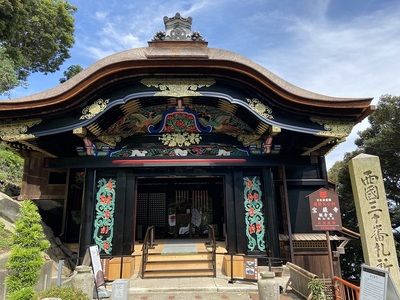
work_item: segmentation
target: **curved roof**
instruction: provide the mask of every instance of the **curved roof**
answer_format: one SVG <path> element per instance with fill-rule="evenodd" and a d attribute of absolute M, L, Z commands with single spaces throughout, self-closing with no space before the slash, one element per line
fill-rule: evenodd
<path fill-rule="evenodd" d="M 95 86 L 102 79 L 111 77 L 123 71 L 131 70 L 137 73 L 151 73 L 150 69 L 154 71 L 166 68 L 195 68 L 208 69 L 209 74 L 214 73 L 224 74 L 228 72 L 234 77 L 247 80 L 251 79 L 257 82 L 261 88 L 270 90 L 281 100 L 280 104 L 293 109 L 303 106 L 305 110 L 311 111 L 315 108 L 336 109 L 355 109 L 359 110 L 354 116 L 358 121 L 371 110 L 370 104 L 373 98 L 345 98 L 333 97 L 315 93 L 293 85 L 254 62 L 238 54 L 225 50 L 206 47 L 206 43 L 180 42 L 167 42 L 150 42 L 150 47 L 133 49 L 114 54 L 104 58 L 95 63 L 64 83 L 46 91 L 20 98 L 0 102 L 0 118 L 4 117 L 3 113 L 13 108 L 13 115 L 30 108 L 43 108 L 46 112 L 46 107 L 50 110 L 53 105 L 59 105 L 84 91 L 91 86 Z M 346 116 L 346 111 L 342 111 L 342 115 Z"/>
<path fill-rule="evenodd" d="M 105 154 L 110 155 L 124 149 L 137 150 L 141 153 L 150 146 L 155 155 L 163 155 L 177 146 L 175 142 L 168 144 L 166 135 L 176 134 L 180 139 L 187 138 L 186 142 L 179 145 L 180 150 L 189 151 L 194 155 L 221 150 L 239 155 L 243 153 L 257 155 L 275 153 L 279 155 L 323 155 L 346 138 L 354 125 L 372 112 L 371 98 L 337 98 L 311 92 L 292 85 L 251 60 L 230 51 L 210 48 L 199 33 L 190 31 L 191 19 L 183 19 L 177 14 L 175 18 L 165 19 L 167 32 L 158 32 L 147 47 L 129 50 L 109 56 L 97 62 L 61 85 L 47 91 L 21 98 L 0 102 L 0 138 L 14 148 L 42 152 L 51 157 L 73 157 L 81 154 L 76 150 L 89 143 L 96 148 L 106 146 Z M 265 144 L 269 147 L 268 153 L 264 153 Z M 96 151 L 96 155 L 100 155 L 102 151 Z"/>

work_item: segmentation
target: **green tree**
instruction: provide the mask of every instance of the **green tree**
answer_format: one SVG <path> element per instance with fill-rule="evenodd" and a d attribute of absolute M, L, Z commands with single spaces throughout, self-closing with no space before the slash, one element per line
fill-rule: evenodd
<path fill-rule="evenodd" d="M 76 7 L 63 0 L 38 0 L 34 1 L 26 0 L 4 0 L 0 2 L 0 47 L 4 51 L 0 59 L 9 59 L 14 63 L 9 65 L 14 68 L 14 72 L 17 76 L 18 80 L 26 81 L 29 74 L 36 72 L 48 73 L 57 71 L 59 67 L 66 59 L 70 57 L 69 50 L 74 45 L 74 20 L 73 15 L 77 9 Z M 7 84 L 7 77 L 4 84 L 4 78 L 0 77 L 0 87 L 4 88 L 1 92 L 7 91 L 7 88 L 12 88 L 15 84 L 15 79 L 12 85 Z"/>
<path fill-rule="evenodd" d="M 20 217 L 15 224 L 15 233 L 12 240 L 12 247 L 10 255 L 6 264 L 7 270 L 7 276 L 5 281 L 8 295 L 7 299 L 12 300 L 31 300 L 35 293 L 32 287 L 39 281 L 40 270 L 44 263 L 43 251 L 49 248 L 50 244 L 45 238 L 41 222 L 41 218 L 37 206 L 27 199 L 22 204 L 20 208 Z"/>
<path fill-rule="evenodd" d="M 359 232 L 358 223 L 352 190 L 348 165 L 349 161 L 361 152 L 357 150 L 350 153 L 346 153 L 343 160 L 335 163 L 329 171 L 328 177 L 338 182 L 336 193 L 339 195 L 341 214 L 342 212 L 342 222 L 343 226 L 355 232 Z M 361 242 L 360 240 L 352 240 L 347 244 L 345 254 L 341 255 L 341 264 L 342 276 L 347 279 L 352 278 L 359 279 L 361 271 L 361 265 L 363 262 L 363 256 Z"/>
<path fill-rule="evenodd" d="M 67 70 L 63 72 L 64 77 L 60 78 L 59 81 L 61 83 L 63 83 L 77 74 L 83 70 L 83 68 L 79 65 L 71 65 Z"/>
<path fill-rule="evenodd" d="M 15 196 L 11 190 L 10 191 L 8 187 L 14 186 L 21 187 L 23 173 L 23 169 L 24 161 L 20 156 L 10 150 L 6 148 L 2 145 L 0 145 L 0 175 L 1 191 L 10 196 Z"/>
<path fill-rule="evenodd" d="M 380 160 L 392 226 L 394 230 L 400 226 L 400 141 L 397 136 L 400 131 L 400 97 L 396 97 L 389 95 L 383 95 L 379 100 L 376 111 L 367 118 L 371 126 L 363 131 L 358 133 L 359 137 L 356 141 L 357 150 L 351 153 L 346 153 L 342 162 L 336 162 L 329 172 L 329 177 L 333 179 L 339 183 L 337 193 L 339 194 L 343 225 L 348 228 L 359 233 L 358 223 L 354 203 L 348 167 L 348 162 L 358 154 L 363 153 L 378 156 Z M 346 248 L 346 252 L 341 261 L 341 263 L 344 278 L 357 277 L 360 275 L 360 266 L 363 261 L 362 249 L 360 241 L 352 241 Z M 394 236 L 399 254 L 400 233 L 395 231 Z"/>
<path fill-rule="evenodd" d="M 360 137 L 355 142 L 359 149 L 365 153 L 373 155 L 379 156 L 388 200 L 400 205 L 400 141 L 399 137 L 400 129 L 400 97 L 385 95 L 380 98 L 377 109 L 369 118 L 370 127 L 359 134 Z"/>
<path fill-rule="evenodd" d="M 19 80 L 17 75 L 15 72 L 14 63 L 9 57 L 6 53 L 5 49 L 1 48 L 0 49 L 0 92 L 3 91 L 7 94 L 7 92 L 17 86 L 21 85 L 22 81 Z"/>

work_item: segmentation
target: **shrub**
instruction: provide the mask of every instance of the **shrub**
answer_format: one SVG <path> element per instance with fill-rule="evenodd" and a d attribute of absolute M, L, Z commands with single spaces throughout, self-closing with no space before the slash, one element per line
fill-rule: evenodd
<path fill-rule="evenodd" d="M 328 299 L 326 294 L 325 291 L 325 286 L 323 282 L 317 278 L 313 279 L 308 283 L 308 288 L 312 294 L 312 300 L 326 300 Z"/>
<path fill-rule="evenodd" d="M 53 297 L 56 298 L 60 298 L 63 300 L 89 300 L 89 298 L 83 291 L 79 290 L 74 290 L 70 287 L 60 287 L 56 286 L 49 289 L 39 294 L 39 299 L 44 298 L 49 298 Z"/>
<path fill-rule="evenodd" d="M 6 252 L 10 250 L 11 248 L 11 236 L 12 236 L 11 232 L 5 229 L 5 226 L 3 222 L 1 220 L 0 222 L 0 253 Z"/>
<path fill-rule="evenodd" d="M 20 208 L 20 217 L 15 224 L 15 233 L 12 238 L 12 246 L 10 255 L 6 264 L 7 270 L 7 276 L 5 280 L 8 294 L 8 299 L 13 300 L 32 300 L 33 286 L 39 281 L 40 270 L 44 263 L 43 251 L 49 248 L 50 244 L 45 238 L 41 222 L 41 218 L 37 206 L 27 199 L 22 204 Z"/>

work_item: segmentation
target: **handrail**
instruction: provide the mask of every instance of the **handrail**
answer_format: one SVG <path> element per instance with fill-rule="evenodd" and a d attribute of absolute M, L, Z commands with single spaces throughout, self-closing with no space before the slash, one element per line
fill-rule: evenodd
<path fill-rule="evenodd" d="M 144 274 L 146 269 L 146 265 L 148 260 L 148 256 L 149 248 L 152 248 L 154 240 L 153 241 L 154 233 L 154 226 L 149 226 L 146 231 L 145 237 L 143 242 L 142 251 L 142 255 L 141 272 L 141 276 L 142 280 L 144 278 Z"/>
<path fill-rule="evenodd" d="M 211 232 L 211 237 L 212 255 L 212 259 L 213 273 L 213 277 L 216 277 L 216 252 L 217 246 L 216 242 L 214 226 L 213 225 L 209 225 L 209 228 Z"/>
<path fill-rule="evenodd" d="M 339 277 L 335 276 L 334 275 L 335 296 L 335 300 L 359 300 L 359 295 L 360 287 L 353 284 Z"/>

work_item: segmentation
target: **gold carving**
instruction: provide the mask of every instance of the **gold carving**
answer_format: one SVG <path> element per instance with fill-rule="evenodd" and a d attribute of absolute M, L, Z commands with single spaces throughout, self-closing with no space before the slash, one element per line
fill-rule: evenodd
<path fill-rule="evenodd" d="M 256 113 L 265 118 L 270 119 L 274 119 L 272 115 L 272 109 L 261 102 L 261 101 L 256 98 L 251 99 L 247 98 L 246 99 L 250 106 Z"/>
<path fill-rule="evenodd" d="M 57 158 L 57 156 L 42 149 L 28 142 L 21 142 L 21 144 L 22 144 L 28 148 L 30 149 L 46 155 L 47 156 L 53 158 Z"/>
<path fill-rule="evenodd" d="M 111 146 L 112 147 L 116 147 L 117 142 L 120 142 L 121 140 L 121 136 L 115 135 L 102 135 L 97 137 L 98 139 L 107 145 Z"/>
<path fill-rule="evenodd" d="M 329 137 L 336 137 L 341 138 L 346 137 L 350 134 L 352 129 L 355 124 L 353 122 L 349 122 L 341 121 L 330 119 L 326 119 L 315 117 L 311 117 L 310 119 L 314 122 L 324 126 L 325 131 L 318 132 L 317 135 Z"/>
<path fill-rule="evenodd" d="M 86 128 L 81 127 L 73 129 L 73 134 L 78 136 L 82 138 L 86 136 L 87 132 Z"/>
<path fill-rule="evenodd" d="M 82 111 L 82 116 L 80 117 L 81 121 L 83 119 L 90 119 L 94 117 L 98 114 L 105 110 L 106 107 L 110 100 L 110 99 L 105 100 L 101 99 L 99 99 L 89 106 L 85 107 Z"/>
<path fill-rule="evenodd" d="M 250 146 L 249 145 L 254 143 L 260 139 L 262 137 L 259 135 L 243 134 L 239 134 L 237 137 L 238 141 L 242 143 L 244 147 Z"/>
<path fill-rule="evenodd" d="M 42 120 L 40 119 L 31 119 L 33 120 L 28 120 L 26 121 L 13 123 L 5 124 L 0 125 L 0 138 L 5 141 L 17 141 L 33 139 L 35 138 L 35 136 L 31 134 L 26 133 L 28 129 L 29 128 L 42 122 Z"/>
<path fill-rule="evenodd" d="M 162 91 L 155 93 L 154 97 L 155 96 L 159 96 L 182 97 L 197 96 L 201 96 L 201 93 L 196 90 L 203 87 L 208 87 L 215 84 L 215 80 L 210 78 L 151 78 L 141 80 L 141 83 L 149 87 L 153 86 L 160 89 Z"/>
<path fill-rule="evenodd" d="M 163 134 L 162 137 L 159 137 L 159 140 L 161 140 L 163 144 L 171 147 L 180 146 L 178 147 L 185 146 L 189 146 L 193 144 L 198 144 L 201 140 L 201 136 L 197 133 L 190 133 L 184 132 L 186 133 L 173 133 Z"/>

